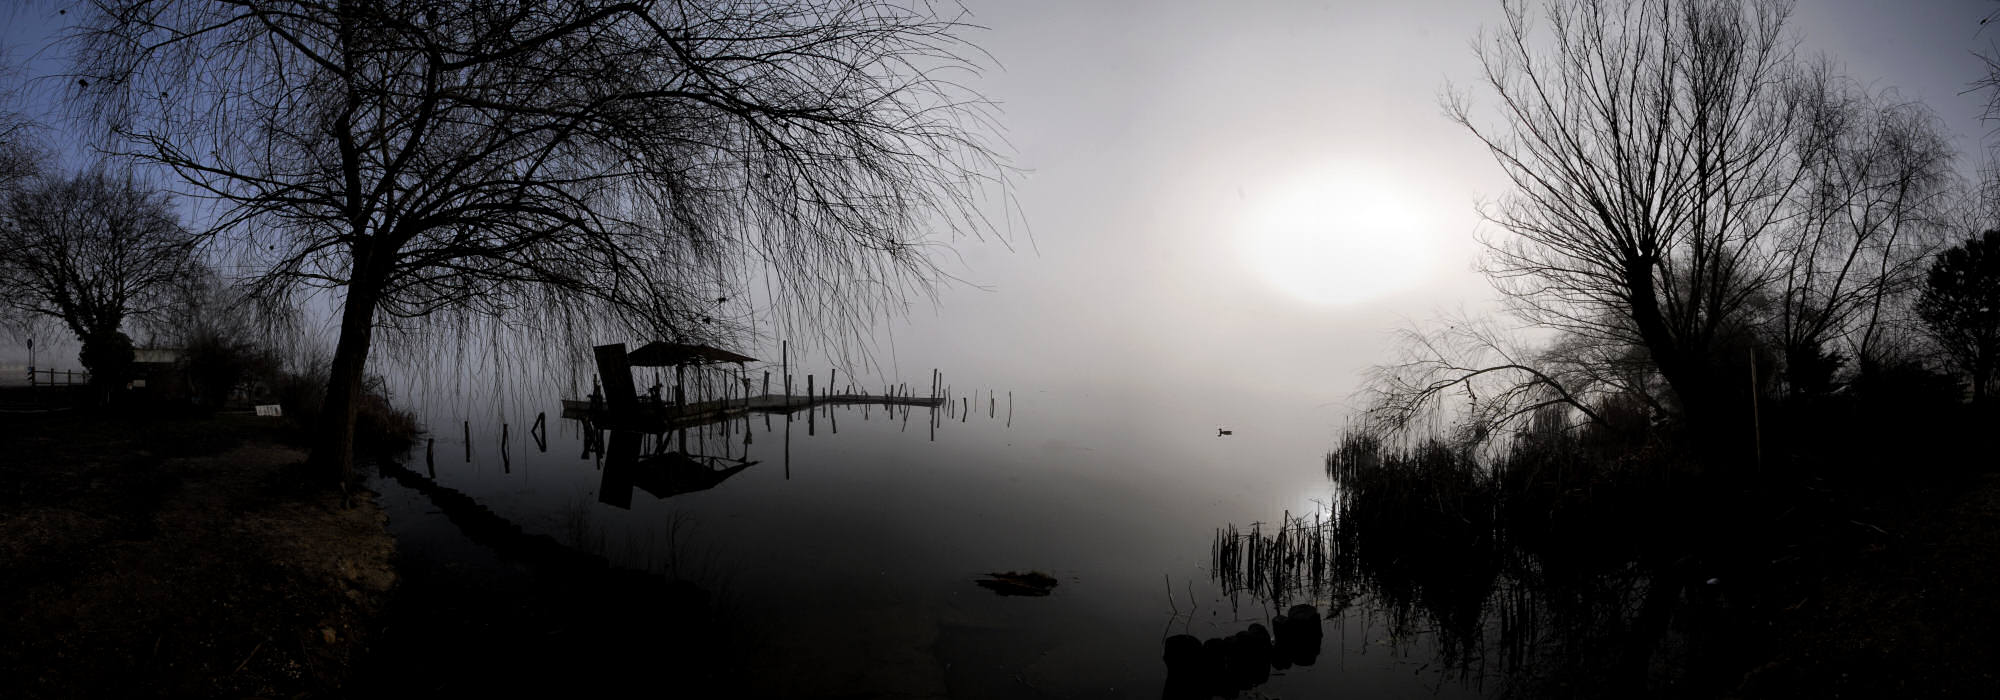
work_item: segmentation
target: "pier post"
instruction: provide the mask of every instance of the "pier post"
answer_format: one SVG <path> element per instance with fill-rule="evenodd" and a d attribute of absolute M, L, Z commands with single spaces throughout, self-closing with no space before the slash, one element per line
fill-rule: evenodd
<path fill-rule="evenodd" d="M 435 460 L 434 455 L 435 437 L 427 439 L 426 460 L 427 470 L 430 478 L 435 480 Z"/>
<path fill-rule="evenodd" d="M 463 422 L 462 426 L 463 430 L 463 438 L 465 462 L 469 463 L 471 460 L 471 447 L 469 427 L 469 420 Z"/>
<path fill-rule="evenodd" d="M 606 406 L 613 409 L 629 409 L 637 404 L 637 393 L 632 381 L 629 362 L 624 343 L 597 346 L 593 348 L 601 385 L 605 396 Z"/>
<path fill-rule="evenodd" d="M 531 427 L 531 435 L 535 440 L 539 451 L 543 453 L 547 453 L 546 422 L 546 413 L 542 412 L 537 415 L 535 423 Z"/>

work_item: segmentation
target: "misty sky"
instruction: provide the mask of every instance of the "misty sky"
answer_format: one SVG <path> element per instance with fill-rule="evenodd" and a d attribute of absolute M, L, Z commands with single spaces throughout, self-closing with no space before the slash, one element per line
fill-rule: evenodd
<path fill-rule="evenodd" d="M 1508 184 L 1477 143 L 1443 116 L 1438 100 L 1448 80 L 1468 89 L 1478 70 L 1471 46 L 1483 26 L 1498 25 L 1498 3 L 1252 2 L 1050 2 L 973 2 L 974 20 L 990 28 L 976 38 L 1003 65 L 979 84 L 1000 101 L 1019 164 L 1033 171 L 1018 183 L 1021 206 L 1033 224 L 1034 248 L 964 245 L 967 278 L 990 286 L 991 292 L 960 287 L 944 294 L 937 312 L 920 308 L 894 332 L 902 364 L 961 366 L 958 356 L 993 355 L 982 364 L 1044 385 L 1093 381 L 1113 390 L 1137 382 L 1245 388 L 1268 394 L 1316 392 L 1316 403 L 1347 401 L 1363 369 L 1390 356 L 1389 330 L 1443 312 L 1490 308 L 1492 293 L 1475 270 L 1478 201 L 1505 195 Z M 1843 2 L 1800 2 L 1790 25 L 1809 52 L 1829 54 L 1859 81 L 1931 104 L 1957 136 L 1962 153 L 1983 153 L 1979 95 L 1960 95 L 1983 68 L 1971 51 L 1990 43 L 1977 24 L 1992 2 Z M 1360 289 L 1374 286 L 1376 268 L 1393 269 L 1405 288 L 1358 301 L 1315 302 L 1304 298 L 1259 243 L 1300 208 L 1326 215 L 1314 232 L 1341 241 L 1323 246 Z M 1345 206 L 1299 206 L 1313 197 L 1363 204 L 1357 217 L 1344 217 Z M 1369 245 L 1365 238 L 1384 234 L 1410 239 L 1401 245 Z M 1403 223 L 1381 221 L 1383 210 L 1402 214 Z M 1964 157 L 1962 170 L 1985 157 Z"/>
<path fill-rule="evenodd" d="M 1479 99 L 1472 45 L 1482 27 L 1498 24 L 1496 2 L 1083 2 L 1070 0 L 967 0 L 973 21 L 987 28 L 969 35 L 998 65 L 971 83 L 999 103 L 1013 162 L 1027 171 L 1016 181 L 1019 209 L 1033 231 L 1016 230 L 1011 247 L 960 240 L 944 268 L 968 282 L 945 289 L 934 306 L 918 299 L 907 319 L 885 324 L 877 361 L 915 384 L 936 366 L 972 385 L 1134 391 L 1135 383 L 1173 390 L 1230 387 L 1258 396 L 1291 396 L 1337 422 L 1362 370 L 1388 357 L 1390 329 L 1455 309 L 1487 309 L 1492 293 L 1474 270 L 1477 202 L 1506 194 L 1506 182 L 1476 142 L 1443 117 L 1438 98 L 1451 80 Z M 1963 172 L 1984 159 L 1981 96 L 1960 94 L 1984 70 L 1972 51 L 1993 43 L 1977 22 L 1996 4 L 1974 0 L 1898 2 L 1804 0 L 1789 25 L 1808 53 L 1826 53 L 1862 82 L 1928 103 L 1957 136 Z M 11 25 L 0 39 L 17 60 L 37 44 L 48 24 L 32 9 L 0 13 Z M 19 348 L 0 348 L 0 364 L 26 361 Z"/>

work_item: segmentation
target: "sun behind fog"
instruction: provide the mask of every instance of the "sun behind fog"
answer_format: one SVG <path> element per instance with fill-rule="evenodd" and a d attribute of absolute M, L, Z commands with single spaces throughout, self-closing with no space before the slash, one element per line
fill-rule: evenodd
<path fill-rule="evenodd" d="M 1249 264 L 1266 282 L 1298 299 L 1311 303 L 1347 305 L 1368 301 L 1414 287 L 1428 277 L 1435 263 L 1431 238 L 1434 219 L 1420 204 L 1388 185 L 1352 176 L 1312 178 L 1253 202 L 1242 248 Z"/>

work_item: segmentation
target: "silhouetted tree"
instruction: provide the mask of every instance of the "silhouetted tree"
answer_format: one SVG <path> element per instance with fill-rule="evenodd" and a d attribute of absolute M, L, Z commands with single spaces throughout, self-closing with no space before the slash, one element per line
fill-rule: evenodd
<path fill-rule="evenodd" d="M 1896 314 L 1906 296 L 1921 284 L 1923 266 L 1937 246 L 1945 210 L 1955 192 L 1951 152 L 1935 116 L 1922 103 L 1896 102 L 1890 94 L 1871 94 L 1819 62 L 1793 81 L 1800 118 L 1793 146 L 1804 171 L 1791 216 L 1773 252 L 1777 266 L 1768 296 L 1776 301 L 1768 331 L 1782 353 L 1786 380 L 1794 394 L 1822 393 L 1832 388 L 1834 374 L 1849 357 L 1880 359 L 1885 315 Z M 1828 346 L 1845 339 L 1847 352 Z"/>
<path fill-rule="evenodd" d="M 991 232 L 973 203 L 1004 174 L 978 130 L 987 118 L 983 100 L 951 81 L 970 67 L 955 19 L 931 14 L 928 6 L 857 0 L 688 1 L 684 0 L 434 0 L 400 3 L 294 0 L 100 0 L 75 40 L 82 98 L 137 158 L 169 168 L 194 190 L 225 206 L 217 227 L 260 270 L 263 294 L 279 296 L 303 285 L 342 289 L 342 318 L 312 459 L 325 475 L 345 474 L 351 464 L 356 401 L 377 326 L 443 314 L 480 315 L 544 330 L 553 342 L 578 341 L 605 322 L 627 333 L 697 340 L 729 330 L 707 322 L 717 301 L 757 271 L 789 317 L 826 326 L 857 325 L 938 279 L 926 253 L 929 227 Z"/>
<path fill-rule="evenodd" d="M 91 374 L 91 382 L 103 392 L 122 385 L 133 358 L 132 342 L 122 329 L 127 319 L 157 311 L 167 289 L 194 266 L 193 236 L 180 225 L 167 197 L 138 183 L 129 175 L 116 175 L 99 169 L 68 177 L 51 174 L 36 175 L 9 195 L 0 210 L 0 303 L 20 312 L 59 320 L 82 341 L 81 363 Z"/>
<path fill-rule="evenodd" d="M 1990 230 L 1940 253 L 1930 268 L 1916 307 L 1919 316 L 1932 336 L 1958 369 L 1969 378 L 1975 401 L 1985 401 L 1994 380 L 1996 360 L 2000 360 L 2000 230 Z"/>
<path fill-rule="evenodd" d="M 1719 382 L 1730 356 L 1727 340 L 1772 272 L 1770 251 L 1784 224 L 1785 205 L 1802 178 L 1789 147 L 1797 112 L 1784 84 L 1792 69 L 1791 45 L 1781 30 L 1790 8 L 1782 2 L 1719 3 L 1677 0 L 1551 1 L 1539 5 L 1545 37 L 1523 3 L 1506 3 L 1506 25 L 1481 46 L 1484 85 L 1497 100 L 1498 129 L 1480 125 L 1482 113 L 1461 97 L 1448 102 L 1450 116 L 1484 142 L 1517 190 L 1485 215 L 1508 235 L 1491 245 L 1486 270 L 1519 311 L 1540 325 L 1605 343 L 1644 349 L 1671 391 L 1674 408 L 1697 424 L 1713 419 L 1726 395 Z"/>

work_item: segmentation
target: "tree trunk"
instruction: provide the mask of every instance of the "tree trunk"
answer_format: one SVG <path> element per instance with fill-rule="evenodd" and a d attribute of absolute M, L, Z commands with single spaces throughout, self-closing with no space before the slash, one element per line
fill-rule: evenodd
<path fill-rule="evenodd" d="M 325 400 L 316 424 L 310 461 L 311 473 L 331 483 L 345 483 L 352 475 L 356 421 L 373 329 L 373 315 L 379 300 L 379 285 L 358 272 L 349 287 L 343 311 L 340 335 L 331 364 Z"/>
<path fill-rule="evenodd" d="M 1625 284 L 1631 297 L 1630 310 L 1641 339 L 1654 363 L 1680 403 L 1684 419 L 1698 411 L 1702 393 L 1690 367 L 1686 353 L 1676 340 L 1667 325 L 1655 289 L 1654 267 L 1651 257 L 1638 257 L 1625 262 Z"/>
<path fill-rule="evenodd" d="M 1686 338 L 1676 337 L 1666 322 L 1654 286 L 1654 268 L 1649 258 L 1637 258 L 1626 263 L 1625 282 L 1631 294 L 1631 313 L 1645 347 L 1680 405 L 1680 422 L 1688 437 L 1687 443 L 1710 457 L 1730 458 L 1747 433 L 1730 428 L 1730 415 L 1723 400 L 1727 394 L 1716 386 L 1716 367 L 1701 347 L 1692 347 Z"/>
<path fill-rule="evenodd" d="M 1986 402 L 1988 386 L 1991 382 L 1994 371 L 1995 360 L 1992 353 L 1982 350 L 1979 357 L 1974 362 L 1972 382 L 1972 400 L 1974 404 L 1983 406 Z"/>

